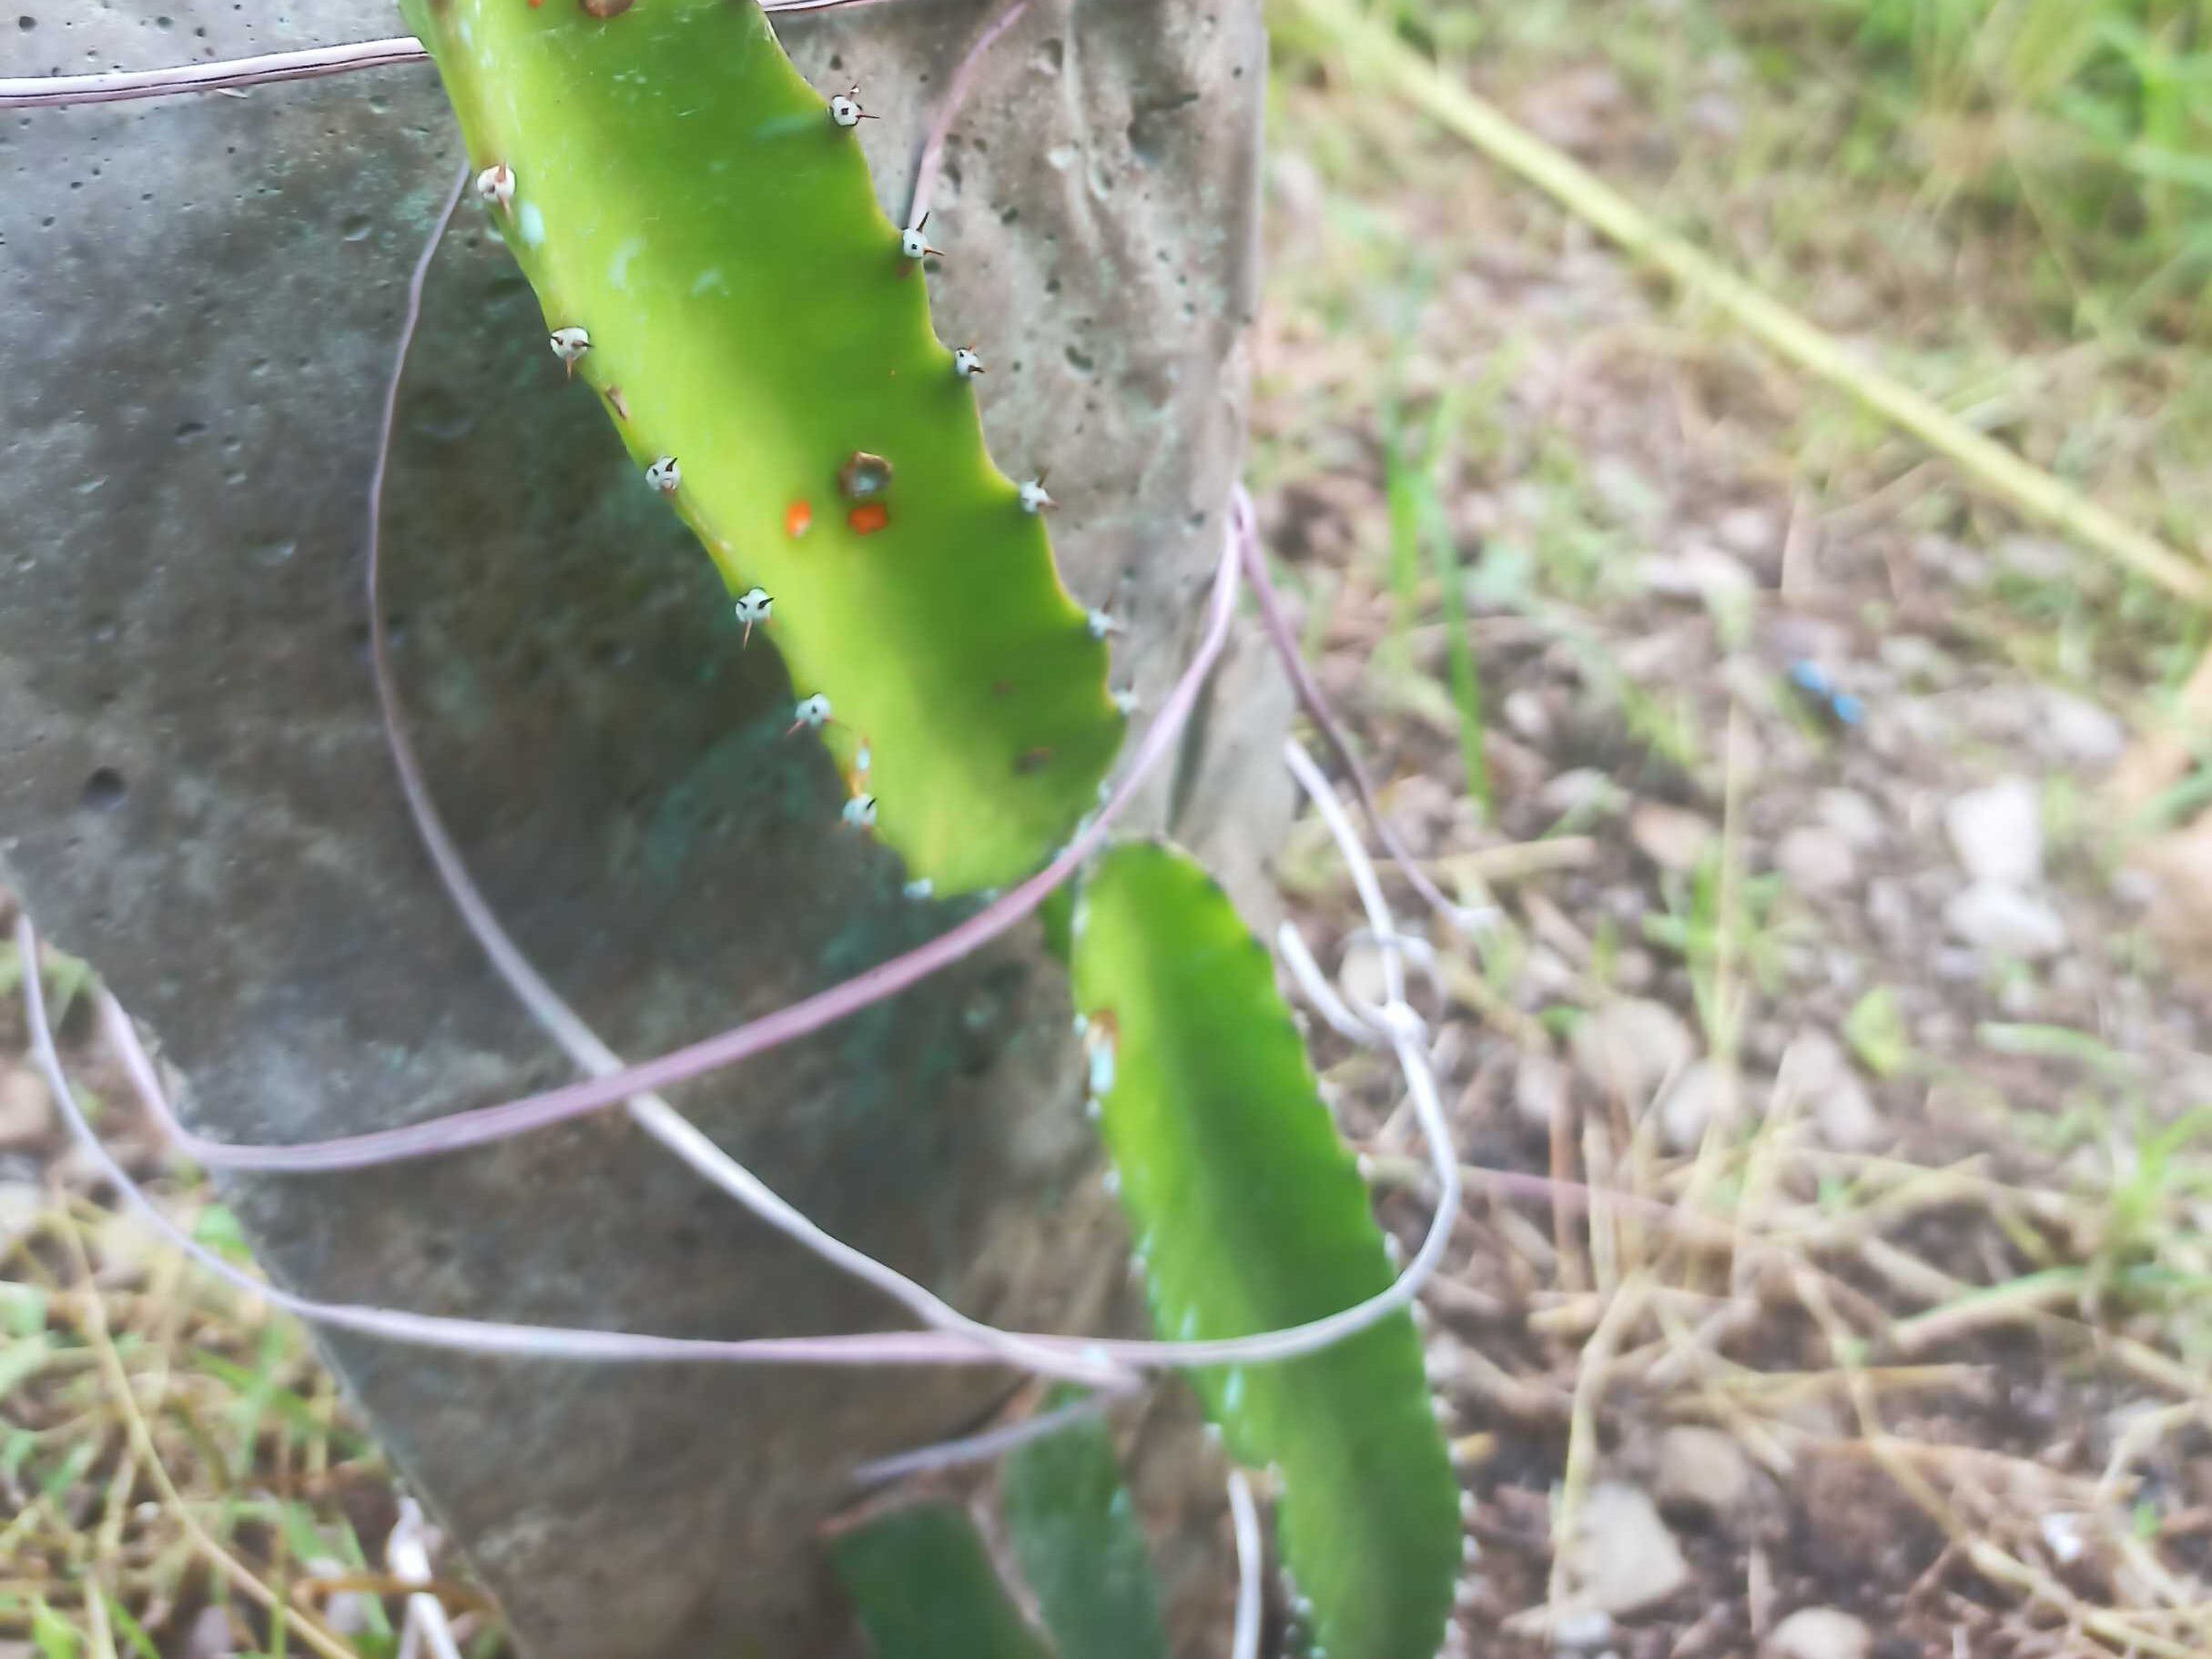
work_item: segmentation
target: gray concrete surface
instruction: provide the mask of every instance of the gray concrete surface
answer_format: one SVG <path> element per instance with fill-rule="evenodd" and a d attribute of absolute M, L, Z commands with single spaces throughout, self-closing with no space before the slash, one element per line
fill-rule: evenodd
<path fill-rule="evenodd" d="M 483 966 L 431 881 L 388 773 L 363 659 L 360 494 L 405 273 L 459 156 L 433 75 L 418 67 L 228 96 L 37 112 L 0 128 L 0 871 L 58 944 L 92 958 L 189 1079 L 193 1119 L 232 1138 L 302 1139 L 425 1118 L 565 1076 Z M 640 1056 L 776 1006 L 921 939 L 945 917 L 903 901 L 890 861 L 833 825 L 839 785 L 817 750 L 777 739 L 789 693 L 772 649 L 744 652 L 709 565 L 629 468 L 586 393 L 563 384 L 527 289 L 470 212 L 438 267 L 396 456 L 386 604 L 431 780 L 487 892 L 552 978 L 619 1047 Z M 987 423 L 1009 466 L 1050 466 L 1070 585 L 1131 623 L 1124 670 L 1156 699 L 1189 649 L 1240 450 L 1263 58 L 1256 1 L 1043 0 L 989 65 L 954 147 L 932 234 L 956 258 L 937 289 L 945 335 L 988 348 Z M 832 1653 L 848 1641 L 807 1539 L 847 1462 L 959 1430 L 1008 1387 L 1005 1376 L 641 1371 L 466 1360 L 343 1340 L 326 1350 L 401 1467 L 502 1597 L 535 1659 Z M 1134 1327 L 1116 1217 L 1099 1193 L 1057 973 L 1027 938 L 938 985 L 678 1097 L 701 1124 L 822 1222 L 984 1317 L 1058 1329 Z M 488 1151 L 369 1176 L 236 1182 L 228 1189 L 268 1269 L 312 1293 L 454 1313 L 703 1334 L 871 1329 L 888 1309 L 771 1237 L 611 1116 Z M 0 35 L 0 74 L 162 64 L 394 32 L 374 0 L 301 0 L 275 19 L 209 0 L 25 1 Z M 866 133 L 896 203 L 930 96 L 985 10 L 964 0 L 918 0 L 850 23 L 793 23 L 786 35 L 818 86 L 862 81 L 887 120 Z M 1247 658 L 1222 682 L 1172 804 L 1248 895 L 1288 806 L 1272 754 L 1284 704 Z M 1186 1457 L 1148 1481 L 1186 1624 L 1215 1603 L 1218 1536 Z"/>

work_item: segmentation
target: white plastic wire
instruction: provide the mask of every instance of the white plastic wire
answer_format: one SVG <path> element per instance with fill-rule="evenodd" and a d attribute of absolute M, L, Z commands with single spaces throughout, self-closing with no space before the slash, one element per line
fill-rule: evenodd
<path fill-rule="evenodd" d="M 1263 1548 L 1256 1508 L 1247 1477 L 1242 1470 L 1232 1469 L 1227 1484 L 1238 1564 L 1239 1586 L 1233 1634 L 1232 1659 L 1258 1659 L 1261 1640 Z"/>
<path fill-rule="evenodd" d="M 428 63 L 431 56 L 421 41 L 410 35 L 143 70 L 123 70 L 66 76 L 0 77 L 0 111 L 127 101 L 210 92 L 234 93 L 251 86 L 324 77 L 364 69 Z M 762 9 L 772 15 L 797 15 L 895 2 L 891 0 L 762 0 Z"/>

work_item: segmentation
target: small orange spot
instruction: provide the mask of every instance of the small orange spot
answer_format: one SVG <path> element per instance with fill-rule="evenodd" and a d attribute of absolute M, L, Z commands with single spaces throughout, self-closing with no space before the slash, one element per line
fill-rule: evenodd
<path fill-rule="evenodd" d="M 787 537 L 793 540 L 800 539 L 807 535 L 812 526 L 813 515 L 810 503 L 802 499 L 790 503 L 786 511 L 785 525 Z"/>
<path fill-rule="evenodd" d="M 871 502 L 854 508 L 848 515 L 848 524 L 855 533 L 865 536 L 873 534 L 888 527 L 890 521 L 888 508 L 878 502 Z"/>
<path fill-rule="evenodd" d="M 989 689 L 993 698 L 1001 698 L 1010 694 L 1013 689 L 1012 682 L 1002 679 L 993 683 Z"/>

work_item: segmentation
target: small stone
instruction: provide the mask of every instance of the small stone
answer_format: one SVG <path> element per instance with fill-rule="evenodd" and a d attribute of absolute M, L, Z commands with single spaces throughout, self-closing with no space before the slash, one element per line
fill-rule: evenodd
<path fill-rule="evenodd" d="M 1981 956 L 1974 949 L 1956 946 L 1944 946 L 1935 951 L 1929 962 L 1930 972 L 1936 981 L 1951 984 L 1969 984 L 1981 978 L 1984 964 Z"/>
<path fill-rule="evenodd" d="M 1635 946 L 1621 948 L 1613 960 L 1611 980 L 1613 986 L 1620 991 L 1634 992 L 1647 990 L 1658 981 L 1659 965 L 1649 951 Z"/>
<path fill-rule="evenodd" d="M 2079 1561 L 2086 1552 L 2087 1544 L 2083 1533 L 2081 1515 L 2065 1512 L 2053 1512 L 2042 1517 L 2038 1526 L 2045 1543 L 2060 1565 L 2070 1566 Z"/>
<path fill-rule="evenodd" d="M 1914 1025 L 1914 1040 L 1917 1046 L 1933 1053 L 1944 1053 L 1956 1047 L 1964 1037 L 1964 1024 L 1953 1010 L 1939 1007 L 1921 1016 Z"/>
<path fill-rule="evenodd" d="M 1658 801 L 1644 800 L 1638 803 L 1629 814 L 1629 834 L 1636 846 L 1660 869 L 1688 874 L 1695 869 L 1717 839 L 1717 831 L 1710 820 L 1697 813 Z"/>
<path fill-rule="evenodd" d="M 1744 107 L 1738 99 L 1718 89 L 1709 89 L 1695 96 L 1683 111 L 1690 125 L 1706 137 L 1719 140 L 1731 148 L 1741 137 L 1745 126 Z M 1729 532 L 1725 521 L 1720 531 L 1725 538 Z"/>
<path fill-rule="evenodd" d="M 1565 1653 L 1595 1653 L 1606 1647 L 1614 1636 L 1614 1621 L 1611 1614 L 1599 1608 L 1587 1608 L 1563 1613 L 1553 1625 L 1551 1635 L 1557 1648 Z"/>
<path fill-rule="evenodd" d="M 1570 1044 L 1576 1064 L 1600 1089 L 1635 1108 L 1647 1101 L 1664 1080 L 1688 1066 L 1696 1054 L 1694 1039 L 1679 1016 L 1664 1004 L 1639 998 L 1618 998 L 1587 1017 L 1575 1028 Z"/>
<path fill-rule="evenodd" d="M 1550 946 L 1537 945 L 1531 947 L 1522 963 L 1519 985 L 1515 991 L 1519 1005 L 1525 1007 L 1534 1007 L 1568 993 L 1578 984 L 1580 977 L 1570 963 Z"/>
<path fill-rule="evenodd" d="M 2064 918 L 2047 903 L 2004 885 L 1980 882 L 1958 894 L 1944 906 L 1943 920 L 1951 934 L 1984 954 L 2024 961 L 2036 961 L 2056 954 L 2066 946 L 2068 935 Z"/>
<path fill-rule="evenodd" d="M 1685 1067 L 1667 1089 L 1658 1107 L 1661 1142 L 1669 1151 L 1681 1155 L 1696 1151 L 1720 1109 L 1722 1097 L 1720 1071 L 1710 1061 L 1699 1060 Z"/>
<path fill-rule="evenodd" d="M 1640 1489 L 1615 1482 L 1599 1482 L 1588 1492 L 1578 1513 L 1575 1535 L 1566 1547 L 1565 1573 L 1568 1585 L 1568 1603 L 1576 1611 L 1598 1610 L 1618 1617 L 1659 1604 L 1688 1584 L 1690 1572 L 1681 1552 L 1650 1497 Z"/>
<path fill-rule="evenodd" d="M 1666 1431 L 1659 1440 L 1657 1455 L 1656 1494 L 1661 1506 L 1691 1511 L 1710 1517 L 1723 1516 L 1735 1509 L 1749 1489 L 1750 1475 L 1749 1461 L 1734 1438 L 1716 1429 L 1696 1426 L 1676 1426 Z"/>
<path fill-rule="evenodd" d="M 31 1146 L 44 1139 L 55 1122 L 51 1098 L 45 1083 L 28 1068 L 10 1067 L 0 1071 L 0 1148 L 13 1149 Z"/>
<path fill-rule="evenodd" d="M 1659 628 L 1622 636 L 1611 642 L 1610 652 L 1614 665 L 1623 678 L 1638 685 L 1661 685 L 1683 683 L 1694 667 L 1702 672 L 1708 663 L 1706 648 L 1700 643 L 1697 630 Z"/>
<path fill-rule="evenodd" d="M 1944 808 L 1945 829 L 1960 863 L 1976 882 L 2022 887 L 2035 885 L 2042 877 L 2044 851 L 2040 798 L 2034 782 L 2015 775 L 1953 798 Z"/>
<path fill-rule="evenodd" d="M 1743 1048 L 1745 1056 L 1770 1068 L 1778 1067 L 1789 1046 L 1789 1032 L 1780 1022 L 1769 1019 L 1754 1021 L 1744 1037 Z M 1771 1089 L 1750 1094 L 1745 1098 L 1762 1102 L 1771 1098 Z"/>
<path fill-rule="evenodd" d="M 2077 559 L 2073 549 L 2058 540 L 2017 533 L 2004 540 L 1996 549 L 1996 561 L 2006 572 L 2032 582 L 2071 583 L 2077 571 Z"/>
<path fill-rule="evenodd" d="M 1338 975 L 1338 989 L 1356 1007 L 1379 1007 L 1388 1001 L 1383 948 L 1372 940 L 1359 939 L 1345 946 Z"/>
<path fill-rule="evenodd" d="M 1742 561 L 1717 547 L 1694 543 L 1675 556 L 1649 555 L 1637 562 L 1638 576 L 1648 592 L 1664 597 L 1717 602 L 1739 602 L 1756 589 L 1756 579 Z"/>
<path fill-rule="evenodd" d="M 1876 654 L 1882 666 L 1890 670 L 1901 684 L 1941 688 L 1951 684 L 1957 677 L 1956 664 L 1945 652 L 1923 636 L 1907 633 L 1884 635 L 1876 648 Z"/>
<path fill-rule="evenodd" d="M 1267 181 L 1277 207 L 1271 208 L 1271 226 L 1294 228 L 1301 234 L 1319 236 L 1324 203 L 1324 187 L 1314 163 L 1281 146 L 1266 158 Z"/>
<path fill-rule="evenodd" d="M 1618 809 L 1622 793 L 1608 774 L 1594 768 L 1578 768 L 1558 774 L 1547 782 L 1537 795 L 1538 804 L 1547 812 L 1563 815 L 1569 813 L 1608 814 Z"/>
<path fill-rule="evenodd" d="M 2045 694 L 2043 735 L 2050 750 L 2060 758 L 2085 767 L 2099 767 L 2117 759 L 2127 743 L 2127 731 L 2123 723 L 2102 707 L 2069 693 L 2054 690 Z"/>
<path fill-rule="evenodd" d="M 1923 532 L 1913 537 L 1911 544 L 1914 562 L 1931 574 L 1943 577 L 1953 585 L 1970 589 L 1984 586 L 1990 579 L 1990 561 L 1985 555 L 1953 538 L 1933 532 Z"/>
<path fill-rule="evenodd" d="M 324 1606 L 324 1620 L 333 1633 L 351 1642 L 369 1632 L 381 1610 L 374 1596 L 363 1591 L 343 1590 L 331 1593 Z M 334 1557 L 316 1557 L 304 1563 L 310 1577 L 334 1580 L 348 1577 L 347 1564 Z"/>
<path fill-rule="evenodd" d="M 1841 1150 L 1862 1150 L 1883 1138 L 1883 1125 L 1865 1085 L 1842 1045 L 1825 1030 L 1807 1029 L 1797 1032 L 1785 1055 L 1782 1077 L 1827 1145 Z"/>
<path fill-rule="evenodd" d="M 1858 879 L 1857 859 L 1850 842 L 1835 830 L 1806 824 L 1787 832 L 1775 850 L 1775 867 L 1793 889 L 1803 894 L 1821 895 L 1842 894 L 1854 886 Z"/>
<path fill-rule="evenodd" d="M 1866 1087 L 1854 1074 L 1847 1073 L 1826 1087 L 1810 1104 L 1813 1123 L 1822 1141 L 1833 1150 L 1851 1152 L 1868 1150 L 1884 1138 L 1884 1125 Z"/>
<path fill-rule="evenodd" d="M 1872 1648 L 1872 1634 L 1862 1621 L 1839 1610 L 1815 1607 L 1799 1610 L 1786 1617 L 1770 1634 L 1760 1649 L 1761 1659 L 1867 1659 Z"/>
<path fill-rule="evenodd" d="M 1633 460 L 1617 451 L 1599 454 L 1588 466 L 1588 486 L 1608 515 L 1627 526 L 1653 526 L 1666 517 L 1669 498 Z"/>
<path fill-rule="evenodd" d="M 1970 740 L 2002 754 L 2017 754 L 2034 747 L 2043 733 L 2043 713 L 2038 703 L 2012 683 L 2001 682 L 1987 687 L 1959 692 L 1948 700 L 1950 710 Z"/>
<path fill-rule="evenodd" d="M 1451 822 L 1456 797 L 1449 786 L 1425 774 L 1413 774 L 1392 786 L 1385 800 L 1385 814 L 1415 857 L 1432 856 L 1438 849 L 1439 832 Z"/>
<path fill-rule="evenodd" d="M 1864 851 L 1877 846 L 1886 838 L 1886 824 L 1880 808 L 1870 797 L 1855 790 L 1842 788 L 1822 789 L 1815 798 L 1815 814 L 1821 823 L 1848 842 L 1856 850 Z"/>
<path fill-rule="evenodd" d="M 1548 1133 L 1555 1122 L 1563 1120 L 1567 1111 L 1570 1077 L 1567 1067 L 1554 1057 L 1531 1048 L 1521 1051 L 1516 1065 L 1513 1098 L 1517 1114 L 1527 1128 L 1540 1133 Z"/>
<path fill-rule="evenodd" d="M 1878 877 L 1868 884 L 1865 898 L 1867 918 L 1886 948 L 1895 955 L 1910 956 L 1917 950 L 1920 911 L 1903 884 L 1894 879 Z"/>
<path fill-rule="evenodd" d="M 1508 693 L 1503 701 L 1501 712 L 1506 724 L 1514 733 L 1529 743 L 1542 744 L 1550 735 L 1552 723 L 1549 708 L 1541 693 L 1530 687 L 1520 687 Z"/>
<path fill-rule="evenodd" d="M 1715 526 L 1716 538 L 1730 551 L 1748 558 L 1756 558 L 1776 552 L 1781 543 L 1777 516 L 1762 507 L 1740 506 L 1725 512 Z"/>
<path fill-rule="evenodd" d="M 46 1207 L 46 1194 L 40 1187 L 29 1181 L 0 1180 L 0 1254 L 4 1252 L 19 1239 L 25 1236 L 44 1214 Z"/>
<path fill-rule="evenodd" d="M 1885 706 L 1883 720 L 1874 724 L 1870 733 L 1871 744 L 1880 758 L 1894 766 L 1931 751 L 1949 748 L 1958 741 L 1955 722 L 1945 702 L 1932 697 L 1904 696 L 1890 700 Z"/>
<path fill-rule="evenodd" d="M 2147 909 L 2156 903 L 2159 895 L 2159 884 L 2156 877 L 2144 871 L 2134 869 L 2120 869 L 2113 875 L 2108 885 L 2109 890 L 2116 900 L 2134 909 Z"/>
<path fill-rule="evenodd" d="M 163 1249 L 140 1217 L 127 1211 L 109 1211 L 93 1225 L 92 1253 L 97 1264 L 96 1279 L 102 1286 L 112 1288 L 134 1287 L 147 1281 Z"/>
<path fill-rule="evenodd" d="M 228 1612 L 220 1605 L 209 1605 L 202 1609 L 193 1621 L 188 1632 L 183 1650 L 186 1659 L 228 1659 L 234 1652 L 232 1625 Z"/>

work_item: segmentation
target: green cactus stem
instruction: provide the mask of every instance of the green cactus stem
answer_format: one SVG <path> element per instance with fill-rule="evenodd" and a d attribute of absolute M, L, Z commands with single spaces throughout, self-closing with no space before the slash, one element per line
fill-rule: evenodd
<path fill-rule="evenodd" d="M 1109 1432 L 1103 1422 L 1091 1419 L 1020 1448 L 1006 1458 L 999 1474 L 999 1511 L 1010 1553 L 1061 1659 L 1169 1659 L 1159 1586 Z"/>
<path fill-rule="evenodd" d="M 1251 1335 L 1320 1319 L 1384 1292 L 1394 1274 L 1352 1158 L 1337 1138 L 1288 1010 L 1275 989 L 1272 961 L 1213 878 L 1182 854 L 1159 845 L 1130 843 L 1107 854 L 1078 895 L 1071 965 L 1076 1000 L 1086 1019 L 1101 1128 L 1146 1271 L 1154 1322 L 1163 1338 L 1199 1340 Z M 1462 1549 L 1456 1482 L 1430 1405 L 1419 1338 L 1403 1311 L 1322 1352 L 1278 1364 L 1213 1368 L 1195 1376 L 1203 1404 L 1239 1463 L 1273 1472 L 1282 1558 L 1311 1607 L 1311 1635 L 1331 1659 L 1432 1659 L 1443 1636 Z"/>
<path fill-rule="evenodd" d="M 1007 884 L 1042 861 L 1091 806 L 1125 723 L 1107 691 L 1108 648 L 1058 580 L 1041 513 L 989 459 L 970 381 L 931 329 L 924 271 L 874 198 L 856 130 L 797 75 L 754 0 L 647 0 L 603 17 L 563 0 L 401 0 L 403 14 L 431 48 L 458 115 L 486 207 L 539 296 L 555 353 L 600 395 L 637 466 L 697 533 L 736 596 L 760 587 L 774 603 L 770 628 L 801 695 L 826 695 L 835 716 L 819 728 L 859 795 L 875 797 L 872 830 L 941 895 Z M 868 88 L 876 100 L 924 96 L 921 88 Z"/>
<path fill-rule="evenodd" d="M 838 1535 L 830 1550 L 837 1572 L 878 1659 L 1057 1659 L 1052 1646 L 1018 1607 L 972 1519 L 951 1502 L 933 1502 L 885 1512 Z"/>
<path fill-rule="evenodd" d="M 1086 1418 L 1016 1449 L 1001 1463 L 996 1492 L 977 1491 L 966 1511 L 934 1496 L 883 1509 L 838 1532 L 831 1541 L 832 1560 L 878 1659 L 1168 1659 L 1159 1587 L 1110 1436 L 1101 1421 Z"/>

